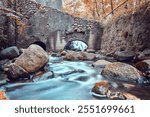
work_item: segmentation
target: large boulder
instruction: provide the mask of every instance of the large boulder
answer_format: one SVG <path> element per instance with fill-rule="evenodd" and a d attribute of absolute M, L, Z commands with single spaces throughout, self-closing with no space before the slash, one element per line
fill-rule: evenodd
<path fill-rule="evenodd" d="M 139 83 L 145 83 L 145 81 L 141 74 L 141 72 L 134 67 L 128 64 L 123 63 L 119 62 L 113 62 L 115 63 L 107 64 L 102 72 L 102 75 L 109 79 L 114 80 L 125 81 L 134 83 L 138 82 Z"/>
<path fill-rule="evenodd" d="M 18 57 L 20 55 L 20 51 L 19 50 L 16 46 L 11 46 L 13 47 L 9 47 L 5 49 L 0 52 L 0 59 L 12 59 Z"/>
<path fill-rule="evenodd" d="M 21 77 L 23 77 L 30 73 L 36 72 L 37 71 L 41 68 L 45 66 L 48 61 L 48 55 L 40 46 L 33 44 L 31 45 L 18 57 L 14 63 L 9 65 L 8 68 L 8 75 L 11 80 L 11 78 L 15 79 Z"/>
<path fill-rule="evenodd" d="M 40 46 L 33 44 L 30 46 L 28 46 L 30 47 L 26 49 L 23 54 L 18 57 L 15 62 L 16 65 L 20 66 L 28 72 L 30 72 L 28 73 L 34 72 L 38 70 L 45 65 L 46 65 L 46 64 L 48 61 L 48 55 Z"/>

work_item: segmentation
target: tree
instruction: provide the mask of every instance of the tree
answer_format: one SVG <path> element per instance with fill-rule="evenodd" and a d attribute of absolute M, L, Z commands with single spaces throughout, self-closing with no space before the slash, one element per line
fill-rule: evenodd
<path fill-rule="evenodd" d="M 112 0 L 110 0 L 111 9 L 111 13 L 114 14 L 113 8 L 113 4 Z"/>

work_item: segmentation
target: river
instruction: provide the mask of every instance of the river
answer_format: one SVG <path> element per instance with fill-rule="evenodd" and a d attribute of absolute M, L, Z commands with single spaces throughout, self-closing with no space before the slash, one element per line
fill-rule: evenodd
<path fill-rule="evenodd" d="M 49 61 L 46 68 L 47 68 L 47 72 L 51 71 L 55 74 L 53 76 L 47 77 L 47 73 L 43 74 L 40 78 L 32 80 L 34 81 L 32 82 L 23 82 L 9 83 L 1 87 L 5 90 L 7 95 L 10 100 L 91 100 L 104 99 L 108 99 L 106 98 L 98 98 L 94 96 L 91 94 L 91 90 L 96 82 L 98 82 L 104 79 L 105 79 L 99 72 L 92 67 L 90 62 L 76 61 L 65 61 L 60 57 L 53 57 L 49 56 Z M 145 87 L 137 85 L 132 85 L 126 84 L 126 87 L 122 88 L 122 90 L 130 92 L 137 95 L 141 98 L 144 99 L 150 99 L 150 87 Z M 131 87 L 132 88 L 127 88 L 127 87 Z"/>

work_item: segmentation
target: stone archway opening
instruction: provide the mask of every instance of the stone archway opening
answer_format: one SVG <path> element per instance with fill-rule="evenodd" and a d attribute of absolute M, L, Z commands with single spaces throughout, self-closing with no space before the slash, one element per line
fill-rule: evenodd
<path fill-rule="evenodd" d="M 88 49 L 88 45 L 85 41 L 78 39 L 74 39 L 72 40 L 71 40 L 65 45 L 64 50 L 68 50 L 79 51 L 86 51 Z"/>
<path fill-rule="evenodd" d="M 41 47 L 46 51 L 46 44 L 44 42 L 40 41 L 34 41 L 36 42 L 32 43 L 33 44 L 39 45 Z"/>

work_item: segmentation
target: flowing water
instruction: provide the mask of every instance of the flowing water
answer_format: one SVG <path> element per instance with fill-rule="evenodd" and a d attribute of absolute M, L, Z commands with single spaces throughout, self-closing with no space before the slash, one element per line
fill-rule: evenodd
<path fill-rule="evenodd" d="M 20 82 L 14 83 L 10 83 L 3 86 L 2 88 L 5 89 L 7 96 L 12 100 L 90 100 L 103 99 L 107 99 L 105 98 L 99 98 L 92 96 L 91 91 L 91 90 L 96 82 L 100 82 L 99 81 L 104 79 L 91 65 L 91 64 L 87 62 L 77 61 L 71 62 L 73 61 L 65 61 L 60 57 L 53 57 L 49 56 L 49 62 L 47 66 L 47 71 L 53 71 L 54 75 L 49 77 L 47 77 L 43 74 L 40 79 L 33 80 L 35 81 L 34 82 L 30 82 L 18 83 Z M 135 89 L 130 85 L 125 85 L 128 87 L 123 89 L 123 90 L 127 90 L 130 92 L 137 94 L 145 99 L 150 99 L 150 88 L 142 88 L 138 86 L 137 85 Z M 133 90 L 128 90 L 131 89 Z"/>
<path fill-rule="evenodd" d="M 50 57 L 48 65 L 48 70 L 53 72 L 55 74 L 54 77 L 50 78 L 50 79 L 33 82 L 27 83 L 12 83 L 4 86 L 6 91 L 6 93 L 10 99 L 31 99 L 60 100 L 68 100 L 72 99 L 76 100 L 83 99 L 97 99 L 90 94 L 90 90 L 91 90 L 94 84 L 102 79 L 102 76 L 97 73 L 90 65 L 90 64 L 82 62 L 78 62 L 64 61 L 60 58 Z"/>

